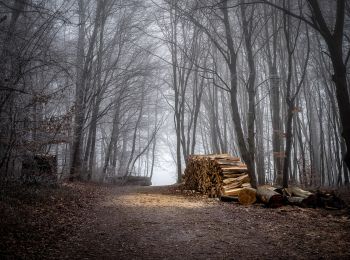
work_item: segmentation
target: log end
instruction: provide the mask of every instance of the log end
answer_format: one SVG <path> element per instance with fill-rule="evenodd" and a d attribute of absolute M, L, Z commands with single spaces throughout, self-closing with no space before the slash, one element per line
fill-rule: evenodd
<path fill-rule="evenodd" d="M 256 190 L 252 188 L 243 188 L 239 193 L 238 199 L 241 204 L 244 205 L 250 205 L 256 202 Z"/>

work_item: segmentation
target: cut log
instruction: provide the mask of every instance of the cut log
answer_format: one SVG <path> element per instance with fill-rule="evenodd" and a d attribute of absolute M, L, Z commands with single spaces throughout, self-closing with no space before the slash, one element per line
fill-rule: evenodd
<path fill-rule="evenodd" d="M 292 196 L 290 197 L 286 197 L 289 204 L 294 206 L 305 207 L 310 207 L 315 208 L 317 205 L 317 197 L 315 194 L 311 194 L 311 195 L 305 198 L 301 197 Z"/>
<path fill-rule="evenodd" d="M 229 178 L 236 178 L 241 176 L 247 174 L 246 172 L 241 173 L 237 173 L 223 172 L 223 175 L 224 179 Z"/>
<path fill-rule="evenodd" d="M 238 182 L 236 183 L 232 183 L 228 185 L 225 185 L 222 187 L 224 191 L 230 190 L 238 188 L 242 188 L 242 183 Z"/>
<path fill-rule="evenodd" d="M 224 180 L 223 178 L 223 183 L 226 184 L 228 184 L 235 181 L 237 179 L 235 178 L 225 178 Z"/>
<path fill-rule="evenodd" d="M 235 157 L 230 156 L 232 155 L 226 154 L 211 154 L 207 155 L 198 155 L 200 156 L 216 160 L 219 159 L 226 159 L 230 158 L 235 159 Z"/>
<path fill-rule="evenodd" d="M 248 174 L 244 174 L 246 175 L 243 175 L 239 177 L 236 178 L 237 181 L 241 181 L 242 183 L 246 183 L 250 182 L 250 179 Z"/>
<path fill-rule="evenodd" d="M 252 188 L 251 184 L 249 183 L 243 183 L 242 186 L 244 188 Z"/>
<path fill-rule="evenodd" d="M 248 174 L 244 174 L 246 175 L 241 175 L 235 178 L 229 178 L 223 179 L 223 183 L 225 184 L 238 183 L 236 182 L 248 183 L 250 182 L 250 178 L 249 178 Z"/>
<path fill-rule="evenodd" d="M 269 186 L 261 186 L 257 188 L 257 196 L 259 200 L 267 206 L 273 208 L 275 208 L 283 206 L 283 196 L 280 194 L 272 190 L 271 190 Z"/>
<path fill-rule="evenodd" d="M 322 207 L 328 209 L 342 209 L 346 208 L 346 205 L 344 201 L 338 197 L 336 196 L 334 192 L 318 191 L 317 191 L 313 197 L 314 199 L 315 205 L 318 207 Z"/>
<path fill-rule="evenodd" d="M 240 159 L 237 157 L 233 157 L 229 159 L 218 159 L 217 162 L 219 165 L 232 165 L 236 166 L 241 165 Z"/>
<path fill-rule="evenodd" d="M 235 179 L 232 181 L 231 181 L 223 186 L 224 190 L 232 189 L 242 187 L 243 184 L 245 183 L 249 183 L 250 181 L 250 179 L 248 175 L 244 175 L 244 176 L 239 177 Z"/>
<path fill-rule="evenodd" d="M 306 198 L 313 194 L 313 193 L 310 192 L 302 189 L 298 187 L 288 187 L 290 188 L 286 188 L 285 191 L 291 196 Z"/>
<path fill-rule="evenodd" d="M 232 196 L 239 196 L 240 191 L 244 189 L 245 188 L 236 188 L 232 189 L 224 190 L 223 195 Z"/>
<path fill-rule="evenodd" d="M 242 188 L 242 189 L 239 193 L 238 198 L 239 202 L 243 205 L 250 205 L 256 202 L 256 190 L 252 188 Z"/>
<path fill-rule="evenodd" d="M 303 207 L 307 206 L 302 202 L 306 199 L 302 197 L 294 197 L 290 196 L 286 198 L 288 199 L 287 200 L 289 204 L 295 206 Z"/>
<path fill-rule="evenodd" d="M 247 167 L 243 166 L 236 166 L 226 165 L 222 165 L 221 169 L 225 172 L 225 171 L 230 172 L 228 171 L 233 172 L 243 172 L 247 171 Z"/>
<path fill-rule="evenodd" d="M 243 170 L 244 169 L 240 170 L 222 170 L 222 173 L 225 175 L 242 175 L 247 174 L 247 170 Z"/>

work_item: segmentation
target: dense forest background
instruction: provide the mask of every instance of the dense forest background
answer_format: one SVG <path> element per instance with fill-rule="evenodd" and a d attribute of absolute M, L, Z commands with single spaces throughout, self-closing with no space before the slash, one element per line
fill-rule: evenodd
<path fill-rule="evenodd" d="M 350 17 L 350 5 L 348 1 L 308 0 L 289 1 L 277 0 L 264 1 L 232 0 L 180 1 L 172 0 L 104 0 L 96 1 L 74 0 L 42 1 L 38 0 L 0 1 L 0 177 L 4 180 L 21 179 L 23 162 L 37 155 L 50 155 L 57 159 L 59 178 L 94 180 L 107 182 L 132 175 L 152 176 L 166 145 L 170 148 L 177 170 L 176 175 L 179 183 L 189 155 L 203 153 L 229 153 L 241 157 L 248 167 L 252 184 L 275 183 L 286 186 L 291 183 L 314 187 L 348 185 L 350 161 L 350 101 L 349 97 Z"/>

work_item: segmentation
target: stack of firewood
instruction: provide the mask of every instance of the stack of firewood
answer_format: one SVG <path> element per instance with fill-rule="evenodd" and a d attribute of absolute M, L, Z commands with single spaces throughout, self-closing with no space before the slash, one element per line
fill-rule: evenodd
<path fill-rule="evenodd" d="M 256 197 L 255 190 L 251 188 L 250 181 L 247 171 L 247 166 L 241 162 L 240 158 L 231 156 L 228 154 L 214 154 L 212 155 L 193 155 L 188 158 L 184 179 L 186 188 L 189 189 L 198 191 L 208 195 L 211 197 L 228 196 L 232 196 L 241 197 L 241 203 L 246 204 L 254 203 Z M 249 202 L 245 202 L 248 198 Z"/>
<path fill-rule="evenodd" d="M 184 177 L 185 185 L 185 189 L 198 191 L 211 197 L 219 197 L 224 201 L 237 201 L 244 205 L 252 204 L 257 200 L 269 207 L 276 208 L 285 205 L 292 205 L 304 207 L 316 207 L 340 209 L 345 207 L 344 202 L 332 193 L 317 191 L 313 193 L 297 187 L 291 187 L 282 189 L 267 185 L 258 186 L 257 189 L 253 189 L 250 184 L 250 179 L 247 172 L 247 166 L 237 157 L 233 157 L 228 154 L 215 154 L 211 155 L 191 155 L 188 159 Z"/>

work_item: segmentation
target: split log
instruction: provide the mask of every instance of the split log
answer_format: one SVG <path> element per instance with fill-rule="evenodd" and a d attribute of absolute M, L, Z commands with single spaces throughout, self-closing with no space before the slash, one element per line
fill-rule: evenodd
<path fill-rule="evenodd" d="M 232 180 L 223 186 L 224 190 L 232 189 L 242 187 L 243 184 L 245 183 L 249 183 L 250 181 L 250 179 L 248 175 L 245 175 L 240 177 L 233 179 L 235 180 Z"/>
<path fill-rule="evenodd" d="M 228 184 L 236 182 L 239 182 L 246 183 L 250 181 L 248 174 L 244 174 L 246 175 L 242 175 L 238 177 L 234 178 L 231 177 L 231 178 L 224 179 L 223 182 L 224 184 Z"/>
<path fill-rule="evenodd" d="M 283 206 L 283 196 L 280 194 L 270 189 L 272 187 L 266 186 L 261 186 L 257 188 L 257 196 L 261 202 L 265 204 L 267 206 L 273 208 L 275 208 Z"/>
<path fill-rule="evenodd" d="M 202 157 L 212 159 L 214 160 L 219 159 L 229 159 L 227 158 L 234 160 L 238 160 L 236 159 L 240 160 L 239 159 L 238 157 L 233 157 L 229 154 L 210 154 L 208 155 L 197 155 L 195 156 Z"/>
<path fill-rule="evenodd" d="M 230 185 L 225 185 L 222 187 L 224 191 L 230 190 L 238 188 L 242 188 L 242 183 L 240 182 L 235 182 L 233 183 L 228 184 Z"/>
<path fill-rule="evenodd" d="M 237 173 L 223 172 L 223 177 L 226 178 L 236 178 L 241 176 L 247 174 L 246 172 L 241 173 Z"/>
<path fill-rule="evenodd" d="M 221 168 L 224 173 L 243 173 L 247 171 L 247 168 L 246 167 L 236 166 L 227 166 L 225 165 L 222 167 Z"/>
<path fill-rule="evenodd" d="M 248 174 L 243 175 L 241 176 L 236 178 L 236 180 L 244 183 L 250 182 L 250 179 Z"/>
<path fill-rule="evenodd" d="M 234 182 L 237 178 L 238 177 L 235 178 L 231 177 L 229 178 L 225 178 L 223 181 L 224 184 L 228 184 Z"/>
<path fill-rule="evenodd" d="M 219 165 L 232 165 L 234 166 L 241 165 L 240 159 L 237 157 L 232 157 L 229 159 L 218 159 L 217 162 Z"/>
<path fill-rule="evenodd" d="M 224 195 L 231 196 L 238 196 L 241 190 L 245 189 L 243 188 L 232 188 L 234 189 L 225 190 L 223 193 Z"/>
<path fill-rule="evenodd" d="M 244 188 L 252 188 L 251 184 L 249 183 L 243 183 L 242 186 Z"/>

